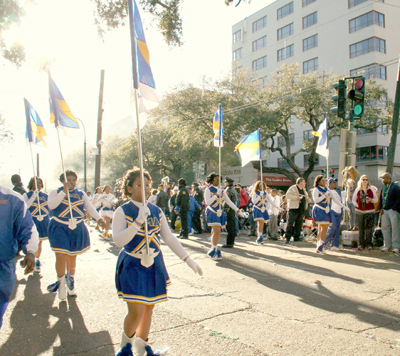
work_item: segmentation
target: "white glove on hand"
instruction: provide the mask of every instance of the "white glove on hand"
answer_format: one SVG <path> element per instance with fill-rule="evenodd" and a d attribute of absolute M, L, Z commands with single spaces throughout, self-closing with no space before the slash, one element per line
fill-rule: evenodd
<path fill-rule="evenodd" d="M 244 212 L 239 210 L 238 212 L 238 216 L 242 217 L 243 218 L 247 217 L 246 216 Z"/>
<path fill-rule="evenodd" d="M 32 196 L 32 197 L 36 199 L 39 194 L 39 190 L 34 190 Z"/>
<path fill-rule="evenodd" d="M 222 196 L 223 193 L 223 189 L 222 188 L 218 188 L 217 190 L 217 194 L 218 196 Z"/>
<path fill-rule="evenodd" d="M 200 265 L 196 262 L 189 256 L 185 261 L 187 264 L 193 271 L 201 276 L 203 275 L 203 271 Z"/>
<path fill-rule="evenodd" d="M 143 224 L 147 217 L 148 216 L 150 215 L 150 211 L 148 207 L 147 206 L 143 206 L 139 208 L 139 212 L 137 218 L 136 217 L 137 224 L 138 222 L 141 226 Z"/>
<path fill-rule="evenodd" d="M 345 206 L 344 205 L 344 209 L 348 212 L 352 211 L 351 210 L 349 207 Z"/>
<path fill-rule="evenodd" d="M 325 193 L 325 197 L 328 198 L 332 197 L 331 196 L 331 194 L 332 193 L 329 192 Z"/>

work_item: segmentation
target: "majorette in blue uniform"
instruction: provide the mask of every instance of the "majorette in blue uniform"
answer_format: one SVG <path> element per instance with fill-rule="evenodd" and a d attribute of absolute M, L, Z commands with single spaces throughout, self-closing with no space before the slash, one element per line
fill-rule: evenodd
<path fill-rule="evenodd" d="M 270 218 L 268 212 L 267 206 L 268 194 L 266 191 L 255 191 L 252 196 L 253 208 L 253 213 L 254 221 L 260 221 L 268 222 Z"/>
<path fill-rule="evenodd" d="M 141 259 L 135 256 L 139 256 L 141 252 L 146 254 L 146 246 L 145 229 L 144 224 L 132 239 L 122 249 L 118 257 L 115 280 L 118 296 L 127 302 L 135 302 L 148 305 L 152 305 L 167 300 L 167 286 L 170 285 L 170 279 L 167 272 L 160 247 L 160 224 L 163 213 L 160 208 L 150 203 L 147 204 L 151 214 L 147 217 L 149 244 L 149 248 L 154 249 L 153 253 L 158 255 L 154 259 L 154 264 L 147 268 L 141 265 Z M 128 227 L 132 224 L 138 216 L 139 208 L 131 200 L 120 207 L 123 209 Z"/>
<path fill-rule="evenodd" d="M 226 215 L 223 209 L 224 203 L 225 202 L 224 197 L 224 191 L 222 192 L 222 196 L 218 196 L 217 192 L 219 187 L 211 186 L 207 188 L 211 194 L 211 197 L 216 197 L 215 201 L 211 205 L 207 206 L 206 211 L 206 218 L 208 226 L 221 226 L 222 229 L 226 226 L 227 220 Z M 218 214 L 218 210 L 220 210 L 220 214 Z"/>
<path fill-rule="evenodd" d="M 15 270 L 15 264 L 13 260 L 18 250 L 18 242 L 21 246 L 25 254 L 29 252 L 33 254 L 33 259 L 38 247 L 38 236 L 37 231 L 30 213 L 29 213 L 21 195 L 9 189 L 0 186 L 0 271 L 0 330 L 2 325 L 3 316 L 9 303 L 9 299 L 14 287 L 16 277 Z"/>
<path fill-rule="evenodd" d="M 313 192 L 314 204 L 312 212 L 312 217 L 317 224 L 330 224 L 331 222 L 330 208 L 331 208 L 331 197 L 325 197 L 325 195 L 328 191 L 328 188 L 319 186 L 315 187 Z M 328 195 L 330 195 L 330 191 L 329 193 Z"/>
<path fill-rule="evenodd" d="M 84 212 L 84 202 L 83 198 L 84 192 L 77 189 L 69 191 L 70 200 L 73 218 L 76 218 L 76 228 L 72 230 L 68 227 L 70 216 L 70 211 L 68 199 L 68 195 L 66 195 L 58 206 L 52 210 L 53 215 L 49 225 L 49 239 L 52 250 L 56 253 L 63 253 L 69 255 L 79 255 L 90 249 L 90 242 L 88 230 L 84 222 L 85 213 Z M 57 188 L 57 194 L 63 191 L 64 187 Z"/>
<path fill-rule="evenodd" d="M 48 240 L 48 231 L 50 219 L 48 215 L 49 215 L 48 201 L 48 196 L 46 193 L 39 191 L 38 193 L 40 205 L 40 213 L 39 208 L 38 201 L 37 197 L 31 198 L 35 191 L 30 191 L 24 194 L 25 202 L 26 202 L 38 232 L 40 241 Z"/>

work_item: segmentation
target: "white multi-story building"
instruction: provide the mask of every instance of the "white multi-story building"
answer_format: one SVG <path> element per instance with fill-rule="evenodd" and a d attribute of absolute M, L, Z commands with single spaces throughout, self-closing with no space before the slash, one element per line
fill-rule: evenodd
<path fill-rule="evenodd" d="M 396 24 L 400 17 L 400 4 L 398 0 L 277 0 L 268 6 L 232 26 L 232 52 L 235 65 L 244 68 L 252 68 L 260 79 L 267 78 L 284 63 L 298 62 L 303 74 L 316 70 L 321 73 L 330 71 L 345 76 L 362 74 L 367 78 L 373 78 L 387 89 L 390 98 L 394 99 L 397 79 L 398 59 L 400 48 L 400 33 Z M 378 176 L 386 170 L 387 151 L 390 137 L 387 127 L 378 127 L 376 132 L 367 132 L 359 130 L 357 138 L 357 167 L 361 173 L 368 174 L 373 183 L 380 185 Z M 302 147 L 302 142 L 311 137 L 311 126 L 301 126 L 299 121 L 294 119 L 291 137 L 292 152 Z M 339 166 L 339 138 L 330 141 L 330 166 L 337 171 Z M 271 167 L 285 166 L 278 152 L 265 152 L 267 156 L 267 165 Z M 400 180 L 400 150 L 396 149 L 394 180 Z M 307 168 L 307 154 L 298 154 L 295 163 L 300 167 Z M 311 180 L 327 165 L 324 157 L 320 157 Z"/>

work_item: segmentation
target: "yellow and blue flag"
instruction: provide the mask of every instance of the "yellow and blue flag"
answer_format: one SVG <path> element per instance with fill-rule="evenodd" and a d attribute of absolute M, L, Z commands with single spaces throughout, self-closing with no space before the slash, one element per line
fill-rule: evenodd
<path fill-rule="evenodd" d="M 216 113 L 213 121 L 214 139 L 214 146 L 217 147 L 223 147 L 223 118 L 222 105 L 219 105 L 219 107 Z"/>
<path fill-rule="evenodd" d="M 312 132 L 314 136 L 315 136 L 319 137 L 318 144 L 317 143 L 316 153 L 317 153 L 322 156 L 327 157 L 329 156 L 329 150 L 328 129 L 328 114 L 327 114 L 325 119 L 320 125 L 318 132 Z"/>
<path fill-rule="evenodd" d="M 150 58 L 139 11 L 135 0 L 128 0 L 131 41 L 132 63 L 133 84 L 133 88 L 138 90 L 138 95 L 139 113 L 143 113 L 157 105 L 159 101 L 153 76 L 150 64 Z"/>
<path fill-rule="evenodd" d="M 36 111 L 26 98 L 24 98 L 25 109 L 26 117 L 26 137 L 27 143 L 31 143 L 39 145 L 46 147 L 46 142 L 45 144 L 44 136 L 46 136 L 46 132 L 44 127 L 38 114 Z"/>
<path fill-rule="evenodd" d="M 66 136 L 76 136 L 77 130 L 81 128 L 77 120 L 72 113 L 69 107 L 59 89 L 55 83 L 52 79 L 49 73 L 50 105 L 50 110 L 51 114 L 50 118 L 50 122 L 55 124 L 56 128 L 61 128 Z"/>
<path fill-rule="evenodd" d="M 243 139 L 235 148 L 239 153 L 241 157 L 242 163 L 242 167 L 251 161 L 261 160 L 261 147 L 260 130 L 256 130 Z"/>

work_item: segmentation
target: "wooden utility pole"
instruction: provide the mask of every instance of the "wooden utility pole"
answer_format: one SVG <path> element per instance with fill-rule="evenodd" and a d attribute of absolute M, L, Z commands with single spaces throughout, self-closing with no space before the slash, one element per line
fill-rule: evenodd
<path fill-rule="evenodd" d="M 104 80 L 104 75 L 105 71 L 101 70 L 100 92 L 99 95 L 98 115 L 97 132 L 97 145 L 98 151 L 96 156 L 95 167 L 95 188 L 99 186 L 100 186 L 101 166 L 101 148 L 102 130 L 102 126 L 103 106 L 103 102 Z"/>
<path fill-rule="evenodd" d="M 36 174 L 39 178 L 40 176 L 39 161 L 39 153 L 37 153 L 37 172 Z"/>
<path fill-rule="evenodd" d="M 399 58 L 398 76 L 397 78 L 396 91 L 395 98 L 393 116 L 392 121 L 391 137 L 388 151 L 387 166 L 387 172 L 393 175 L 394 161 L 396 148 L 398 131 L 399 121 L 400 97 L 400 56 Z"/>

